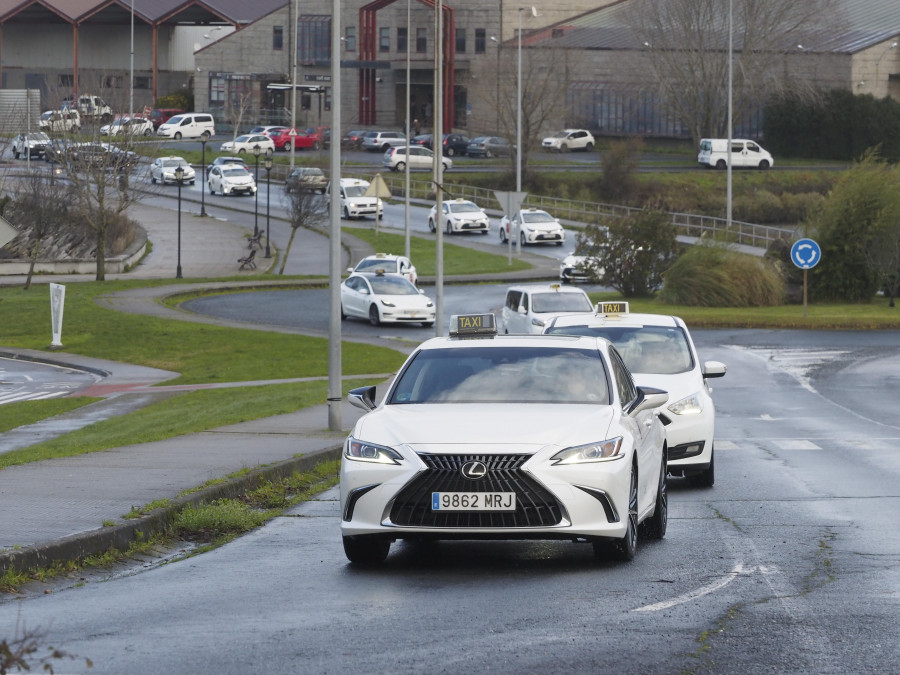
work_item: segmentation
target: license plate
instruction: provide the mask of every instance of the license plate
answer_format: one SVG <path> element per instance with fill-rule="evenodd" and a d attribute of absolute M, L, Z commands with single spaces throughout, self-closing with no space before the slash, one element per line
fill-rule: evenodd
<path fill-rule="evenodd" d="M 516 511 L 516 495 L 512 492 L 476 492 L 472 493 L 458 492 L 432 492 L 432 511 Z"/>

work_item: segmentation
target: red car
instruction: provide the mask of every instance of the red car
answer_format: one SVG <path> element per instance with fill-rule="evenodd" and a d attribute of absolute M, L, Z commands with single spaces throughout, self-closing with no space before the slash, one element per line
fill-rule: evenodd
<path fill-rule="evenodd" d="M 294 137 L 294 149 L 306 149 L 319 150 L 321 146 L 318 136 L 309 134 L 303 131 L 297 131 Z M 290 150 L 291 137 L 289 133 L 290 129 L 283 129 L 277 133 L 269 136 L 274 143 L 277 150 L 287 151 Z"/>

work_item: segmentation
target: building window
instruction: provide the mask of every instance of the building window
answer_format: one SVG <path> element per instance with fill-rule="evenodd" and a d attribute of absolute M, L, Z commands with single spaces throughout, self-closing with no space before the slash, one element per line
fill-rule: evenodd
<path fill-rule="evenodd" d="M 226 86 L 225 85 L 225 76 L 214 76 L 209 77 L 209 106 L 211 110 L 222 110 L 224 106 Z"/>
<path fill-rule="evenodd" d="M 397 51 L 400 53 L 406 53 L 408 50 L 408 27 L 397 27 Z"/>
<path fill-rule="evenodd" d="M 427 29 L 422 27 L 416 29 L 416 53 L 427 53 Z"/>
<path fill-rule="evenodd" d="M 475 54 L 484 54 L 486 51 L 486 29 L 482 28 L 475 28 Z"/>
<path fill-rule="evenodd" d="M 113 75 L 104 77 L 104 82 L 103 87 L 107 89 L 122 88 L 122 76 L 111 76 Z"/>
<path fill-rule="evenodd" d="M 135 76 L 134 83 L 134 89 L 140 89 L 147 90 L 151 88 L 151 78 L 148 76 Z"/>
<path fill-rule="evenodd" d="M 74 87 L 74 78 L 73 74 L 59 74 L 57 77 L 57 86 L 62 87 Z"/>
<path fill-rule="evenodd" d="M 390 52 L 390 27 L 383 27 L 379 29 L 379 52 Z"/>
<path fill-rule="evenodd" d="M 345 45 L 345 51 L 350 52 L 356 51 L 356 26 L 346 26 L 345 29 L 344 41 Z"/>
<path fill-rule="evenodd" d="M 457 27 L 455 31 L 455 51 L 458 53 L 466 53 L 466 29 L 464 28 Z"/>
<path fill-rule="evenodd" d="M 298 60 L 302 63 L 314 63 L 318 61 L 328 61 L 330 57 L 330 45 L 331 15 L 301 15 L 299 19 L 298 54 Z"/>
<path fill-rule="evenodd" d="M 278 51 L 283 50 L 283 26 L 273 26 L 273 39 L 272 44 L 273 50 Z"/>

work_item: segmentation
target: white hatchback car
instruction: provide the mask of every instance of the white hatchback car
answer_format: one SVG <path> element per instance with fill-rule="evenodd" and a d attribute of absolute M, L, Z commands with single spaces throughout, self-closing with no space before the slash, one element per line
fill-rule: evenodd
<path fill-rule="evenodd" d="M 681 318 L 667 315 L 629 313 L 628 302 L 598 303 L 596 314 L 555 317 L 547 327 L 544 333 L 599 336 L 610 340 L 618 349 L 638 385 L 660 387 L 669 392 L 669 403 L 661 413 L 668 440 L 668 469 L 670 474 L 688 476 L 697 485 L 711 487 L 715 481 L 714 450 L 715 408 L 707 379 L 725 376 L 726 365 L 717 361 L 700 362 L 689 331 Z"/>
<path fill-rule="evenodd" d="M 271 138 L 262 134 L 247 134 L 236 137 L 234 140 L 222 143 L 219 151 L 240 154 L 245 153 L 254 154 L 255 147 L 258 146 L 262 155 L 275 153 L 275 144 Z"/>
<path fill-rule="evenodd" d="M 542 148 L 546 151 L 551 151 L 566 152 L 574 150 L 582 150 L 588 152 L 592 151 L 595 145 L 595 140 L 593 136 L 589 131 L 581 129 L 566 129 L 542 140 Z"/>
<path fill-rule="evenodd" d="M 637 387 L 617 351 L 606 339 L 551 336 L 497 336 L 492 314 L 451 317 L 450 336 L 428 339 L 411 354 L 377 406 L 375 386 L 351 390 L 349 402 L 367 411 L 345 441 L 340 472 L 341 534 L 346 555 L 353 564 L 383 563 L 394 540 L 489 539 L 561 539 L 592 543 L 596 556 L 630 560 L 635 556 L 639 532 L 655 540 L 665 536 L 667 521 L 665 434 L 656 412 L 668 399 L 667 392 Z"/>
<path fill-rule="evenodd" d="M 155 130 L 152 122 L 148 119 L 136 116 L 134 117 L 126 116 L 114 119 L 111 123 L 101 126 L 100 131 L 101 135 L 110 136 L 124 135 L 141 136 L 148 137 L 154 134 Z"/>
<path fill-rule="evenodd" d="M 511 219 L 506 215 L 500 220 L 499 235 L 501 243 L 505 243 L 516 236 L 516 231 L 521 245 L 531 244 L 552 243 L 561 246 L 565 240 L 565 230 L 558 220 L 542 209 L 528 208 L 517 211 Z"/>
<path fill-rule="evenodd" d="M 211 194 L 219 192 L 224 196 L 235 194 L 241 194 L 252 195 L 256 193 L 257 187 L 253 175 L 246 169 L 238 165 L 225 164 L 221 165 L 214 165 L 209 172 L 207 179 L 208 188 Z"/>
<path fill-rule="evenodd" d="M 410 169 L 428 170 L 432 169 L 434 155 L 431 149 L 421 146 L 401 147 L 388 148 L 383 155 L 383 166 L 397 172 L 404 171 L 408 162 Z M 442 157 L 442 164 L 445 171 L 451 169 L 453 165 L 452 160 L 446 157 Z"/>
<path fill-rule="evenodd" d="M 433 301 L 407 279 L 398 274 L 389 274 L 379 272 L 355 272 L 342 282 L 340 290 L 341 318 L 354 317 L 368 319 L 372 325 L 377 326 L 383 323 L 410 323 L 417 322 L 426 327 L 433 327 L 436 311 Z"/>
<path fill-rule="evenodd" d="M 195 170 L 184 158 L 177 156 L 159 157 L 151 163 L 150 168 L 151 183 L 177 183 L 176 171 L 180 166 L 183 170 L 182 183 L 187 183 L 193 185 L 195 182 Z"/>
<path fill-rule="evenodd" d="M 590 314 L 594 309 L 589 296 L 581 289 L 555 284 L 527 284 L 512 286 L 508 288 L 501 312 L 501 322 L 505 334 L 541 334 L 551 319 L 562 314 L 581 313 Z"/>
<path fill-rule="evenodd" d="M 465 199 L 457 199 L 442 202 L 442 215 L 439 219 L 436 214 L 437 205 L 432 206 L 428 218 L 428 226 L 431 232 L 435 233 L 439 222 L 443 223 L 446 234 L 450 234 L 466 232 L 479 232 L 486 235 L 490 228 L 490 218 L 483 209 L 473 202 Z"/>
<path fill-rule="evenodd" d="M 376 254 L 365 257 L 353 268 L 348 268 L 347 272 L 375 272 L 380 271 L 387 274 L 398 274 L 409 280 L 412 284 L 416 284 L 417 280 L 417 271 L 410 259 L 404 256 L 382 253 L 376 253 Z"/>

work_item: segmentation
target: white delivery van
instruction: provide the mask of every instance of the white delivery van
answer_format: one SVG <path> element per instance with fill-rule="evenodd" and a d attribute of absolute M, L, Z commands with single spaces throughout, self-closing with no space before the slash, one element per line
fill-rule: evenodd
<path fill-rule="evenodd" d="M 183 138 L 203 138 L 208 139 L 215 134 L 214 119 L 211 114 L 191 112 L 177 115 L 172 117 L 158 127 L 157 135 L 179 140 Z"/>
<path fill-rule="evenodd" d="M 771 154 L 754 141 L 742 139 L 732 139 L 731 146 L 732 168 L 738 168 L 747 167 L 752 168 L 767 169 L 775 164 Z M 698 157 L 698 163 L 704 167 L 711 167 L 723 170 L 727 167 L 728 157 L 728 139 L 701 139 Z"/>

